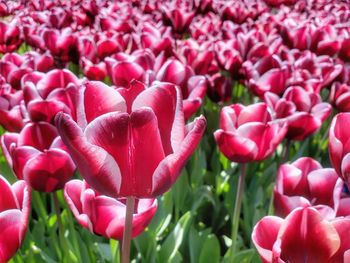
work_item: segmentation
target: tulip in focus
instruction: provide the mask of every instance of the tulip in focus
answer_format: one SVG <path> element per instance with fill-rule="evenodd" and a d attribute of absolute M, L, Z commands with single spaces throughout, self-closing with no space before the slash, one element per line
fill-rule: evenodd
<path fill-rule="evenodd" d="M 101 194 L 113 197 L 124 197 L 133 196 L 139 198 L 151 198 L 163 193 L 168 190 L 177 178 L 182 168 L 199 143 L 205 128 L 206 122 L 204 117 L 197 118 L 191 123 L 185 126 L 181 93 L 178 88 L 168 83 L 159 83 L 146 89 L 141 83 L 136 82 L 128 89 L 118 89 L 120 92 L 100 82 L 87 82 L 81 92 L 82 98 L 78 99 L 86 106 L 78 106 L 79 116 L 77 124 L 69 115 L 59 113 L 56 117 L 56 125 L 60 134 L 81 174 L 90 186 Z"/>
<path fill-rule="evenodd" d="M 274 200 L 275 212 L 278 216 L 285 217 L 293 210 L 298 207 L 313 206 L 325 217 L 328 216 L 334 218 L 339 207 L 341 199 L 341 195 L 344 184 L 333 169 L 329 168 L 322 168 L 321 164 L 312 158 L 306 157 L 302 157 L 290 164 L 285 164 L 281 165 L 278 171 L 274 193 Z"/>
<path fill-rule="evenodd" d="M 290 262 L 295 263 L 302 263 L 306 262 L 311 263 L 342 263 L 350 262 L 350 239 L 347 237 L 350 230 L 350 218 L 340 218 L 330 221 L 325 220 L 318 211 L 312 207 L 306 207 L 304 208 L 298 208 L 294 210 L 284 219 L 274 216 L 267 216 L 260 220 L 254 228 L 252 235 L 253 242 L 256 247 L 261 258 L 264 263 L 286 263 Z"/>
<path fill-rule="evenodd" d="M 23 180 L 18 181 L 12 185 L 9 184 L 3 176 L 0 176 L 0 225 L 1 229 L 0 242 L 0 262 L 3 263 L 7 262 L 14 255 L 21 245 L 27 229 L 30 210 L 31 194 L 29 188 Z"/>
<path fill-rule="evenodd" d="M 213 134 L 221 152 L 229 159 L 234 162 L 244 163 L 248 162 L 264 160 L 273 153 L 278 145 L 283 139 L 287 131 L 287 125 L 285 121 L 273 121 L 270 113 L 265 103 L 257 103 L 252 105 L 246 106 L 239 104 L 235 104 L 222 108 L 220 115 L 220 129 Z"/>

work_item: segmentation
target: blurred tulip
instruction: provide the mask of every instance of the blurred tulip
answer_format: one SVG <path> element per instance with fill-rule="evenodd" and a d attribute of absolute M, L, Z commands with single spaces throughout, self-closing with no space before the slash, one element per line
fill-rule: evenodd
<path fill-rule="evenodd" d="M 76 118 L 75 105 L 75 98 L 77 97 L 79 80 L 67 69 L 61 70 L 56 69 L 49 72 L 45 75 L 40 75 L 35 72 L 26 76 L 23 86 L 24 102 L 30 118 L 33 121 L 39 121 L 52 122 L 56 114 L 61 111 L 69 114 L 74 118 Z M 34 74 L 36 75 L 33 80 Z"/>
<path fill-rule="evenodd" d="M 205 117 L 200 117 L 185 127 L 181 95 L 180 91 L 173 85 L 160 83 L 144 90 L 142 86 L 135 84 L 126 91 L 124 99 L 119 92 L 99 82 L 87 82 L 84 88 L 82 102 L 90 107 L 85 107 L 85 122 L 78 119 L 78 123 L 83 123 L 83 129 L 66 114 L 59 113 L 56 118 L 56 124 L 60 134 L 79 170 L 88 184 L 101 194 L 113 197 L 124 197 L 133 196 L 139 198 L 154 197 L 167 191 L 175 181 L 186 161 L 194 151 L 200 140 L 206 125 Z M 84 110 L 79 113 L 84 115 Z M 145 136 L 149 139 L 144 141 Z"/>
<path fill-rule="evenodd" d="M 349 186 L 349 182 L 350 164 L 349 160 L 350 156 L 350 146 L 349 142 L 350 136 L 350 131 L 346 128 L 350 121 L 350 113 L 339 113 L 334 117 L 330 126 L 329 135 L 329 155 L 332 165 L 344 182 Z"/>
<path fill-rule="evenodd" d="M 307 91 L 300 87 L 294 86 L 287 89 L 281 99 L 276 95 L 272 93 L 265 93 L 265 100 L 266 102 L 274 113 L 276 119 L 286 118 L 288 122 L 288 131 L 285 137 L 291 140 L 303 140 L 307 137 L 316 132 L 330 115 L 332 111 L 332 106 L 328 103 L 322 102 L 320 95 L 313 92 Z"/>
<path fill-rule="evenodd" d="M 25 126 L 20 133 L 5 133 L 1 138 L 1 146 L 4 154 L 11 168 L 18 179 L 23 179 L 34 189 L 38 191 L 51 192 L 62 188 L 67 181 L 72 177 L 75 170 L 75 166 L 59 137 L 54 126 L 44 122 L 30 123 Z"/>
<path fill-rule="evenodd" d="M 14 132 L 19 132 L 24 125 L 24 121 L 25 117 L 21 108 L 21 102 L 23 98 L 23 91 L 15 91 L 11 89 L 10 85 L 3 83 L 0 88 L 0 123 L 7 131 Z M 0 82 L 5 82 L 3 78 L 0 78 Z"/>
<path fill-rule="evenodd" d="M 273 153 L 278 145 L 283 139 L 287 131 L 287 123 L 284 121 L 272 121 L 272 118 L 265 103 L 257 103 L 248 106 L 244 106 L 240 104 L 235 104 L 222 108 L 220 115 L 220 129 L 214 132 L 215 139 L 221 152 L 229 159 L 234 162 L 244 163 L 263 160 Z"/>
<path fill-rule="evenodd" d="M 8 24 L 4 21 L 0 21 L 0 53 L 3 53 L 12 52 L 18 49 L 21 44 L 22 44 L 23 40 L 22 40 L 19 27 L 13 24 Z"/>
<path fill-rule="evenodd" d="M 256 247 L 261 258 L 264 263 L 279 262 L 284 263 L 291 262 L 295 263 L 310 262 L 322 262 L 333 263 L 348 262 L 349 258 L 349 252 L 350 243 L 346 233 L 349 229 L 350 223 L 350 219 L 346 218 L 340 218 L 330 222 L 323 218 L 319 212 L 313 207 L 307 207 L 303 208 L 298 208 L 294 210 L 284 219 L 274 216 L 267 216 L 260 220 L 254 228 L 252 235 L 253 242 Z"/>
<path fill-rule="evenodd" d="M 275 212 L 278 216 L 285 217 L 293 210 L 298 207 L 313 206 L 322 214 L 322 210 L 330 210 L 324 207 L 326 206 L 332 208 L 334 212 L 330 216 L 331 218 L 335 216 L 338 209 L 343 187 L 343 183 L 338 176 L 334 169 L 326 168 L 322 168 L 321 164 L 309 157 L 302 157 L 290 164 L 284 164 L 279 167 L 274 192 L 274 200 Z"/>
<path fill-rule="evenodd" d="M 350 86 L 344 83 L 334 82 L 331 88 L 330 96 L 329 100 L 335 107 L 337 109 L 341 112 L 350 112 Z"/>
<path fill-rule="evenodd" d="M 2 230 L 2 234 L 0 236 L 0 262 L 8 262 L 20 247 L 24 239 L 28 225 L 28 219 L 30 212 L 31 193 L 29 188 L 23 180 L 18 181 L 11 186 L 2 175 L 0 178 L 0 226 Z"/>
<path fill-rule="evenodd" d="M 121 240 L 123 236 L 126 207 L 125 203 L 126 199 L 116 199 L 99 194 L 87 185 L 86 181 L 74 180 L 70 180 L 66 185 L 64 189 L 64 195 L 67 202 L 75 217 L 82 226 L 91 232 L 109 238 Z M 157 199 L 137 199 L 136 201 L 132 224 L 132 236 L 133 238 L 142 233 L 151 221 L 157 209 Z"/>
<path fill-rule="evenodd" d="M 230 101 L 232 97 L 232 84 L 229 79 L 228 79 L 224 76 L 223 76 L 219 73 L 213 75 L 208 78 L 208 83 L 207 94 L 210 99 L 214 102 L 223 102 Z"/>

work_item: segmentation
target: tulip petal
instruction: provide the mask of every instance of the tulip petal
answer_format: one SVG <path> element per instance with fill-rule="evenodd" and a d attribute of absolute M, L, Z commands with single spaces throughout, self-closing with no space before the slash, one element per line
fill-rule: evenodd
<path fill-rule="evenodd" d="M 152 185 L 153 186 L 152 190 L 151 197 L 154 197 L 167 191 L 176 180 L 181 170 L 185 164 L 187 160 L 191 155 L 194 151 L 198 145 L 201 139 L 206 126 L 206 122 L 205 117 L 201 116 L 196 118 L 190 126 L 192 127 L 187 134 L 183 141 L 180 145 L 179 150 L 173 154 L 168 155 L 158 166 L 154 173 Z"/>
<path fill-rule="evenodd" d="M 111 113 L 103 115 L 97 118 L 86 127 L 85 134 L 88 141 L 93 144 L 101 147 L 114 157 L 120 168 L 122 176 L 121 196 L 135 196 L 139 197 L 146 196 L 152 190 L 152 176 L 159 163 L 165 156 L 162 147 L 161 139 L 158 128 L 158 123 L 156 117 L 151 108 L 142 108 L 132 112 L 130 116 L 126 113 Z"/>
<path fill-rule="evenodd" d="M 38 191 L 47 192 L 52 192 L 63 187 L 66 182 L 72 177 L 75 169 L 75 166 L 68 153 L 59 149 L 50 149 L 50 150 L 40 153 L 26 163 L 24 167 L 23 174 L 25 181 L 34 189 Z"/>
<path fill-rule="evenodd" d="M 144 91 L 135 99 L 132 108 L 132 112 L 142 107 L 148 107 L 152 108 L 158 120 L 158 125 L 161 137 L 165 155 L 169 155 L 177 150 L 185 135 L 184 119 L 181 93 L 174 85 L 167 83 L 159 83 L 149 88 Z"/>
<path fill-rule="evenodd" d="M 119 192 L 121 184 L 121 175 L 119 166 L 110 154 L 102 148 L 92 144 L 87 141 L 82 131 L 71 118 L 71 117 L 63 113 L 57 113 L 55 120 L 58 131 L 67 147 L 72 158 L 82 175 L 87 180 L 88 184 L 93 186 L 98 192 L 111 196 L 116 196 Z"/>
<path fill-rule="evenodd" d="M 252 234 L 252 240 L 260 255 L 264 262 L 269 263 L 267 262 L 272 262 L 272 249 L 275 242 L 277 238 L 279 230 L 283 222 L 283 219 L 275 216 L 266 216 L 257 223 L 254 228 Z"/>
<path fill-rule="evenodd" d="M 1 231 L 0 240 L 0 262 L 6 262 L 15 254 L 21 243 L 21 234 L 23 226 L 23 219 L 22 212 L 17 209 L 11 209 L 0 213 L 0 227 Z"/>

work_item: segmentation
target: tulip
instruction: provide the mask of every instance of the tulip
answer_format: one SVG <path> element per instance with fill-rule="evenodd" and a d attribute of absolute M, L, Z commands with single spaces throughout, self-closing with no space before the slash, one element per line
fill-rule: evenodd
<path fill-rule="evenodd" d="M 307 91 L 300 87 L 294 86 L 287 89 L 281 99 L 276 95 L 272 93 L 265 93 L 265 100 L 274 113 L 276 118 L 285 118 L 288 122 L 288 130 L 286 137 L 291 140 L 302 140 L 314 133 L 319 129 L 324 121 L 330 116 L 332 109 L 331 105 L 328 103 L 322 102 L 320 95 L 310 91 Z"/>
<path fill-rule="evenodd" d="M 109 238 L 121 240 L 123 236 L 125 215 L 126 210 L 125 199 L 115 199 L 107 196 L 101 195 L 88 186 L 86 182 L 79 180 L 71 180 L 65 185 L 64 194 L 66 200 L 75 217 L 82 226 L 91 232 Z M 132 223 L 132 236 L 133 238 L 141 234 L 151 221 L 157 209 L 157 199 L 138 199 L 136 202 Z"/>
<path fill-rule="evenodd" d="M 160 83 L 144 90 L 143 85 L 134 85 L 124 92 L 124 98 L 115 90 L 99 82 L 87 82 L 80 101 L 89 107 L 80 108 L 80 114 L 84 114 L 83 119 L 77 119 L 81 127 L 66 114 L 59 113 L 56 118 L 56 125 L 60 134 L 79 170 L 84 178 L 91 187 L 100 193 L 111 197 L 132 196 L 139 198 L 154 197 L 167 191 L 175 181 L 181 169 L 198 144 L 206 125 L 204 117 L 197 118 L 194 122 L 185 127 L 184 122 L 181 94 L 174 85 Z M 144 141 L 145 136 L 150 140 Z"/>
<path fill-rule="evenodd" d="M 350 86 L 344 83 L 334 82 L 331 88 L 330 97 L 329 99 L 332 104 L 341 112 L 349 112 L 350 110 Z"/>
<path fill-rule="evenodd" d="M 0 21 L 0 53 L 4 53 L 16 51 L 22 43 L 23 42 L 20 35 L 20 28 L 17 26 L 12 24 L 8 24 L 2 21 Z"/>
<path fill-rule="evenodd" d="M 284 263 L 291 262 L 295 263 L 310 262 L 325 262 L 329 263 L 348 262 L 349 258 L 349 252 L 350 243 L 346 233 L 349 231 L 350 223 L 350 219 L 346 218 L 342 218 L 332 221 L 328 221 L 322 217 L 320 213 L 313 207 L 307 207 L 303 208 L 296 208 L 284 219 L 274 216 L 266 216 L 257 223 L 252 232 L 252 238 L 253 242 L 256 247 L 261 258 L 264 263 L 279 262 Z"/>
<path fill-rule="evenodd" d="M 3 233 L 0 236 L 0 262 L 7 262 L 16 253 L 24 239 L 28 224 L 28 220 L 30 209 L 31 194 L 29 188 L 23 180 L 18 181 L 14 184 L 10 185 L 3 176 L 0 176 L 0 225 Z"/>
<path fill-rule="evenodd" d="M 61 111 L 68 113 L 75 118 L 75 98 L 78 91 L 78 87 L 79 81 L 73 73 L 66 69 L 62 70 L 55 69 L 47 73 L 46 75 L 34 73 L 28 74 L 23 80 L 23 86 L 24 102 L 30 118 L 33 121 L 41 121 L 52 122 L 56 114 Z"/>
<path fill-rule="evenodd" d="M 178 34 L 182 34 L 186 32 L 188 29 L 192 21 L 195 14 L 193 11 L 189 11 L 184 8 L 175 6 L 171 7 L 163 7 L 163 19 L 165 24 L 170 24 L 173 29 L 174 33 Z"/>
<path fill-rule="evenodd" d="M 44 122 L 30 123 L 25 126 L 20 133 L 5 133 L 1 138 L 1 145 L 4 155 L 17 178 L 25 180 L 27 184 L 37 191 L 50 192 L 61 189 L 68 180 L 72 177 L 75 170 L 75 166 L 59 137 L 54 126 Z"/>
<path fill-rule="evenodd" d="M 240 104 L 235 104 L 222 108 L 220 115 L 220 129 L 214 132 L 214 136 L 221 152 L 229 159 L 236 162 L 242 163 L 241 168 L 241 173 L 238 180 L 235 203 L 232 219 L 232 227 L 231 238 L 232 242 L 230 253 L 230 261 L 232 261 L 236 251 L 236 245 L 239 223 L 240 213 L 247 167 L 247 162 L 263 160 L 274 152 L 277 146 L 283 139 L 287 131 L 287 125 L 285 121 L 273 121 L 265 103 L 257 103 L 249 106 L 244 106 Z"/>
<path fill-rule="evenodd" d="M 240 104 L 235 104 L 222 108 L 220 115 L 220 129 L 214 132 L 215 139 L 220 149 L 226 157 L 232 161 L 243 163 L 263 160 L 273 153 L 278 145 L 283 139 L 287 131 L 287 125 L 285 121 L 272 121 L 272 117 L 265 103 L 257 103 L 249 106 L 244 106 Z"/>
<path fill-rule="evenodd" d="M 15 92 L 11 89 L 10 85 L 4 83 L 4 80 L 1 76 L 0 81 L 2 83 L 0 89 L 0 123 L 7 131 L 14 132 L 19 132 L 24 125 L 24 115 L 20 103 L 23 98 L 23 91 L 15 91 Z"/>
<path fill-rule="evenodd" d="M 295 208 L 307 206 L 315 206 L 322 214 L 322 210 L 329 211 L 329 210 L 326 206 L 333 208 L 334 212 L 330 211 L 334 217 L 338 210 L 341 197 L 341 193 L 344 185 L 333 168 L 324 168 L 314 159 L 307 157 L 302 157 L 290 164 L 282 164 L 278 170 L 275 188 L 274 189 L 274 200 L 275 212 L 278 216 L 285 217 Z"/>
<path fill-rule="evenodd" d="M 290 75 L 290 72 L 287 65 L 281 61 L 281 59 L 275 55 L 264 57 L 255 63 L 248 61 L 244 62 L 242 66 L 244 72 L 247 77 L 247 84 L 250 89 L 257 95 L 261 97 L 268 91 L 272 92 L 276 94 L 282 94 L 287 87 L 287 81 Z"/>
<path fill-rule="evenodd" d="M 349 129 L 344 128 L 350 123 L 350 113 L 339 113 L 334 117 L 330 126 L 329 135 L 329 155 L 331 163 L 334 168 L 338 174 L 342 179 L 349 187 L 349 175 L 350 167 L 349 163 L 350 153 L 349 155 L 350 149 L 349 140 L 350 136 Z"/>

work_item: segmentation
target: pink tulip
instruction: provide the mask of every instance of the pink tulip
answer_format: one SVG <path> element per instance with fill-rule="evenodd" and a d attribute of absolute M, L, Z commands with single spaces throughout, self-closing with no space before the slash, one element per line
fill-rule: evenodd
<path fill-rule="evenodd" d="M 125 199 L 116 199 L 99 194 L 87 185 L 86 181 L 74 180 L 70 180 L 66 185 L 64 189 L 64 196 L 69 206 L 75 217 L 82 226 L 91 232 L 105 237 L 109 239 L 111 238 L 121 240 L 123 236 L 126 208 Z M 132 236 L 133 238 L 142 233 L 151 221 L 157 209 L 157 199 L 137 199 L 133 216 L 132 225 Z"/>
<path fill-rule="evenodd" d="M 330 97 L 329 99 L 332 104 L 341 112 L 349 112 L 350 110 L 350 86 L 344 83 L 334 82 L 331 88 Z"/>
<path fill-rule="evenodd" d="M 186 10 L 186 8 L 175 6 L 171 7 L 163 7 L 163 15 L 164 23 L 171 26 L 176 34 L 181 34 L 185 33 L 188 29 L 192 21 L 195 14 L 193 11 Z"/>
<path fill-rule="evenodd" d="M 252 105 L 246 106 L 239 104 L 235 104 L 222 108 L 220 115 L 220 129 L 214 132 L 215 139 L 221 152 L 229 159 L 234 162 L 244 163 L 254 161 L 259 161 L 265 159 L 273 153 L 278 145 L 283 139 L 287 131 L 287 125 L 285 121 L 272 121 L 272 118 L 265 103 L 257 103 Z"/>
<path fill-rule="evenodd" d="M 340 218 L 333 221 L 328 221 L 322 217 L 320 213 L 313 207 L 306 207 L 304 208 L 298 208 L 294 210 L 284 219 L 274 216 L 267 216 L 260 220 L 254 228 L 252 235 L 253 242 L 256 247 L 261 258 L 264 263 L 284 263 L 291 262 L 295 263 L 310 262 L 325 262 L 329 263 L 348 262 L 350 242 L 346 232 L 349 231 L 350 219 L 346 218 Z"/>
<path fill-rule="evenodd" d="M 4 53 L 16 51 L 22 43 L 21 33 L 19 27 L 13 24 L 8 24 L 2 21 L 0 21 L 0 53 Z"/>
<path fill-rule="evenodd" d="M 149 197 L 154 197 L 167 191 L 175 181 L 186 161 L 194 151 L 200 140 L 206 125 L 205 117 L 200 117 L 185 127 L 181 95 L 180 91 L 173 85 L 166 83 L 159 83 L 146 89 L 136 82 L 127 89 L 123 89 L 122 94 L 100 82 L 87 82 L 82 92 L 81 105 L 78 105 L 79 115 L 78 121 L 80 127 L 67 114 L 59 113 L 56 118 L 56 124 L 60 134 L 80 172 L 89 185 L 102 194 L 113 197 L 126 196 L 134 196 L 138 198 Z M 144 140 L 145 136 L 149 140 Z"/>
<path fill-rule="evenodd" d="M 9 84 L 3 83 L 5 82 L 3 78 L 0 78 L 0 82 L 2 82 L 0 89 L 0 123 L 7 131 L 14 132 L 19 132 L 24 125 L 24 119 L 25 117 L 23 113 L 22 108 L 20 104 L 23 98 L 23 91 L 14 91 Z"/>
<path fill-rule="evenodd" d="M 51 192 L 62 188 L 67 181 L 73 176 L 75 166 L 59 137 L 54 126 L 44 122 L 30 123 L 25 126 L 20 133 L 5 133 L 1 138 L 1 146 L 5 156 L 10 166 L 18 179 L 23 179 L 34 189 L 38 191 Z"/>
<path fill-rule="evenodd" d="M 23 90 L 25 105 L 30 118 L 33 121 L 39 121 L 52 122 L 56 114 L 61 111 L 67 113 L 76 118 L 75 105 L 75 99 L 78 89 L 79 80 L 75 76 L 75 75 L 68 70 L 60 70 L 56 69 L 49 72 L 45 75 L 41 75 L 37 73 L 30 74 L 24 79 Z"/>
<path fill-rule="evenodd" d="M 283 63 L 279 57 L 275 55 L 264 57 L 253 64 L 252 62 L 248 61 L 244 62 L 242 66 L 244 72 L 247 77 L 247 84 L 249 88 L 257 95 L 261 97 L 267 92 L 272 92 L 276 94 L 282 94 L 287 87 L 287 81 L 290 75 L 289 67 Z"/>
<path fill-rule="evenodd" d="M 0 226 L 2 230 L 2 234 L 0 236 L 0 262 L 7 262 L 16 253 L 24 239 L 28 224 L 28 218 L 30 211 L 31 194 L 29 188 L 24 181 L 21 180 L 12 185 L 9 184 L 3 176 L 0 176 Z"/>
<path fill-rule="evenodd" d="M 334 217 L 338 209 L 342 190 L 344 186 L 334 169 L 324 168 L 314 159 L 307 157 L 302 157 L 290 164 L 283 164 L 278 170 L 276 183 L 274 191 L 274 201 L 275 211 L 278 216 L 285 217 L 294 209 L 298 207 L 313 206 L 322 212 L 322 210 L 330 210 L 324 207 L 327 206 L 334 210 L 332 217 Z"/>
<path fill-rule="evenodd" d="M 265 100 L 274 113 L 276 118 L 286 118 L 288 122 L 288 131 L 286 137 L 292 140 L 303 140 L 318 130 L 331 113 L 332 109 L 331 105 L 322 101 L 320 95 L 313 92 L 307 91 L 300 87 L 294 86 L 287 89 L 281 99 L 276 95 L 272 93 L 265 93 Z"/>
<path fill-rule="evenodd" d="M 349 182 L 350 164 L 349 166 L 350 150 L 349 143 L 350 135 L 349 130 L 345 128 L 350 122 L 350 113 L 338 113 L 333 119 L 330 127 L 329 134 L 329 155 L 332 165 L 339 175 L 343 180 L 349 187 Z"/>

